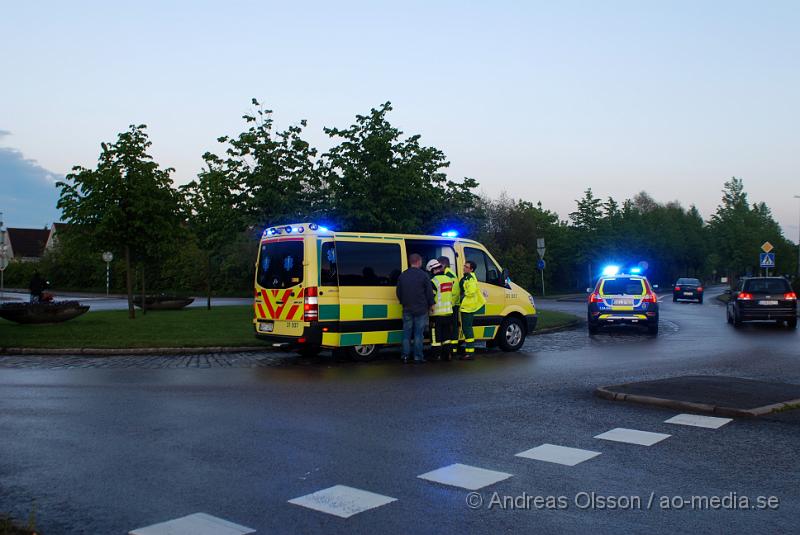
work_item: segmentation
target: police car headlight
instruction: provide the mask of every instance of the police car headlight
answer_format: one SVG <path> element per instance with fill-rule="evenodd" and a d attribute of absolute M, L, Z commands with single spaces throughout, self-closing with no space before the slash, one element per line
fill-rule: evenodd
<path fill-rule="evenodd" d="M 531 304 L 531 305 L 535 307 L 535 304 L 534 299 L 532 295 L 529 295 L 529 300 Z"/>

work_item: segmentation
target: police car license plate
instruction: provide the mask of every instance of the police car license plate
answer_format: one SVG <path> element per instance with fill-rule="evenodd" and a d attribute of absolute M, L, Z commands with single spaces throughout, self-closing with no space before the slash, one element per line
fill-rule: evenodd
<path fill-rule="evenodd" d="M 614 299 L 613 302 L 614 305 L 623 306 L 632 306 L 633 304 L 633 300 L 631 299 Z"/>
<path fill-rule="evenodd" d="M 778 305 L 778 301 L 776 300 L 761 300 L 760 302 L 759 300 L 759 305 L 771 306 Z"/>
<path fill-rule="evenodd" d="M 259 331 L 262 332 L 272 332 L 274 328 L 274 323 L 272 322 L 261 322 L 263 323 L 259 323 Z"/>

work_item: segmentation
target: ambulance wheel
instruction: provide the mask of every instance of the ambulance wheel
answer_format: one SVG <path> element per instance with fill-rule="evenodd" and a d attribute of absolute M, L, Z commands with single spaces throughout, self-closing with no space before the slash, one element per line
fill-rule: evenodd
<path fill-rule="evenodd" d="M 497 342 L 503 351 L 507 352 L 511 352 L 519 350 L 525 342 L 525 328 L 521 320 L 515 317 L 506 317 L 501 324 L 497 337 Z"/>
<path fill-rule="evenodd" d="M 370 344 L 368 345 L 363 345 L 351 346 L 347 348 L 347 355 L 353 360 L 360 362 L 368 362 L 373 360 L 376 358 L 379 351 L 379 345 Z"/>

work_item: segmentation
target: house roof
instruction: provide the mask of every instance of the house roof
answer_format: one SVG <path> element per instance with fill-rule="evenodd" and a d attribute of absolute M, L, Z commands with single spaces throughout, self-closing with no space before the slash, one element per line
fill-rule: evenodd
<path fill-rule="evenodd" d="M 56 222 L 55 221 L 52 225 L 52 231 L 57 232 L 61 232 L 63 231 L 70 226 L 68 223 Z"/>
<path fill-rule="evenodd" d="M 15 257 L 34 258 L 39 258 L 43 256 L 46 244 L 50 234 L 50 229 L 37 229 L 15 228 L 7 228 L 9 240 Z"/>

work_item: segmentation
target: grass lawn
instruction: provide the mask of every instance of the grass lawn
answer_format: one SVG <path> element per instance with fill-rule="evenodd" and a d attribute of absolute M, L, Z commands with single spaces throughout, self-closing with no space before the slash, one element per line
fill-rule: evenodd
<path fill-rule="evenodd" d="M 255 338 L 252 325 L 253 309 L 249 306 L 220 306 L 208 311 L 204 308 L 192 308 L 175 311 L 149 311 L 145 316 L 137 309 L 136 320 L 128 320 L 126 310 L 89 312 L 67 322 L 55 324 L 22 325 L 0 319 L 0 347 L 79 348 L 190 347 L 217 346 L 256 346 L 264 343 Z"/>
<path fill-rule="evenodd" d="M 151 311 L 144 315 L 138 309 L 136 320 L 127 320 L 127 310 L 89 312 L 72 320 L 58 324 L 22 325 L 0 319 L 0 347 L 67 348 L 103 348 L 248 346 L 269 345 L 254 338 L 252 323 L 253 310 L 251 306 L 223 306 L 212 308 L 211 312 L 203 308 L 193 308 L 176 311 Z M 575 319 L 573 315 L 549 311 L 539 311 L 538 329 L 564 325 Z"/>
<path fill-rule="evenodd" d="M 548 311 L 539 309 L 537 310 L 538 316 L 538 320 L 536 330 L 560 327 L 571 323 L 581 318 L 572 314 L 555 311 Z"/>

